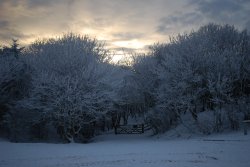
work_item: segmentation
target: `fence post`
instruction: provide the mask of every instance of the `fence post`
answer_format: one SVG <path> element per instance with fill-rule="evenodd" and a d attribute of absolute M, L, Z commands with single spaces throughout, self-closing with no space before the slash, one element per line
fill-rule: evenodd
<path fill-rule="evenodd" d="M 247 124 L 248 123 L 244 122 L 244 135 L 247 135 Z"/>

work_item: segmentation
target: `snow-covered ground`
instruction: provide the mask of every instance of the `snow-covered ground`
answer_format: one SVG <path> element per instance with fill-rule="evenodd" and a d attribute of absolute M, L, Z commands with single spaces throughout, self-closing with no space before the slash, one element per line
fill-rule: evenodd
<path fill-rule="evenodd" d="M 0 167 L 83 167 L 87 166 L 92 167 L 250 167 L 250 135 L 244 136 L 242 132 L 238 132 L 236 133 L 232 133 L 209 136 L 201 137 L 192 137 L 188 139 L 179 138 L 173 139 L 167 139 L 163 137 L 158 138 L 154 137 L 149 137 L 145 135 L 116 135 L 110 134 L 97 137 L 93 143 L 87 144 L 56 144 L 34 143 L 12 143 L 5 141 L 0 141 Z"/>

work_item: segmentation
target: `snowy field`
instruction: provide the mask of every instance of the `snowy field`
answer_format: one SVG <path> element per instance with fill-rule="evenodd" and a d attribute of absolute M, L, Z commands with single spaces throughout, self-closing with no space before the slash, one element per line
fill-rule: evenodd
<path fill-rule="evenodd" d="M 0 167 L 83 167 L 87 166 L 90 167 L 250 167 L 250 135 L 244 136 L 242 132 L 226 134 L 201 137 L 194 137 L 187 139 L 168 139 L 164 137 L 150 137 L 143 135 L 116 135 L 111 134 L 98 137 L 93 143 L 87 144 L 64 144 L 26 143 L 12 143 L 1 140 L 0 143 Z"/>

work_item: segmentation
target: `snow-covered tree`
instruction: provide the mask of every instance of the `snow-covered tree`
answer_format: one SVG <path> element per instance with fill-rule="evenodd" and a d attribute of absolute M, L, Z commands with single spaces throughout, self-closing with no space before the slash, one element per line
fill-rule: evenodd
<path fill-rule="evenodd" d="M 156 99 L 155 96 L 155 91 L 156 91 L 158 87 L 158 83 L 159 79 L 158 77 L 159 67 L 155 58 L 149 55 L 138 55 L 134 60 L 134 64 L 133 66 L 135 79 L 137 82 L 139 86 L 140 92 L 143 94 L 144 98 L 144 103 L 145 109 L 147 109 L 155 106 Z"/>
<path fill-rule="evenodd" d="M 30 85 L 31 71 L 29 65 L 25 63 L 23 56 L 21 56 L 21 52 L 23 48 L 19 48 L 18 45 L 17 40 L 13 40 L 13 45 L 12 43 L 11 47 L 6 47 L 2 48 L 0 55 L 0 128 L 1 130 L 6 129 L 3 131 L 11 131 L 10 127 L 4 122 L 7 121 L 11 122 L 12 118 L 13 107 L 16 105 L 17 101 L 22 99 L 26 97 L 28 94 L 29 89 Z"/>
<path fill-rule="evenodd" d="M 170 115 L 178 116 L 179 115 L 186 112 L 191 112 L 196 121 L 197 119 L 198 113 L 207 110 L 217 110 L 217 108 L 231 104 L 241 96 L 249 96 L 249 68 L 249 36 L 245 30 L 241 32 L 237 30 L 232 26 L 226 25 L 222 26 L 213 24 L 209 24 L 202 27 L 197 31 L 194 31 L 188 34 L 179 35 L 170 39 L 170 43 L 166 44 L 157 44 L 151 47 L 151 55 L 152 59 L 156 64 L 157 70 L 154 70 L 157 77 L 156 102 L 157 110 L 161 109 Z M 152 70 L 152 66 L 145 66 L 145 68 Z M 172 117 L 170 118 L 173 120 L 176 118 Z"/>
<path fill-rule="evenodd" d="M 103 115 L 113 107 L 113 101 L 116 97 L 115 91 L 117 86 L 119 86 L 120 79 L 114 66 L 106 63 L 109 55 L 104 55 L 107 53 L 102 51 L 102 46 L 97 43 L 96 41 L 86 37 L 77 36 L 69 33 L 61 38 L 38 41 L 27 48 L 26 53 L 28 57 L 27 62 L 32 65 L 33 69 L 35 70 L 32 83 L 33 87 L 29 97 L 24 104 L 24 107 L 37 111 L 44 117 L 40 119 L 45 119 L 52 123 L 57 130 L 59 134 L 64 139 L 71 142 L 75 139 L 84 140 L 87 138 L 93 137 L 94 126 Z"/>

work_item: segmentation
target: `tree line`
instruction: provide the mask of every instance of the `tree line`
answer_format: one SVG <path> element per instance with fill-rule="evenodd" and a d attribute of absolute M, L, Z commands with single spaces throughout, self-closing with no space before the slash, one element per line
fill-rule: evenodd
<path fill-rule="evenodd" d="M 235 130 L 239 128 L 241 120 L 249 114 L 250 101 L 249 96 L 250 88 L 250 36 L 246 30 L 240 31 L 229 25 L 209 24 L 201 27 L 196 31 L 170 38 L 170 42 L 152 45 L 148 54 L 134 56 L 131 66 L 122 66 L 110 63 L 112 56 L 102 43 L 95 39 L 70 33 L 55 39 L 46 39 L 38 40 L 24 48 L 19 47 L 15 39 L 11 47 L 1 47 L 0 55 L 0 134 L 15 142 L 29 141 L 86 142 L 103 131 L 111 129 L 120 124 L 126 124 L 129 117 L 139 117 L 151 126 L 155 134 L 164 132 L 182 123 L 182 116 L 190 113 L 199 131 L 206 134 L 222 131 L 226 128 Z"/>

